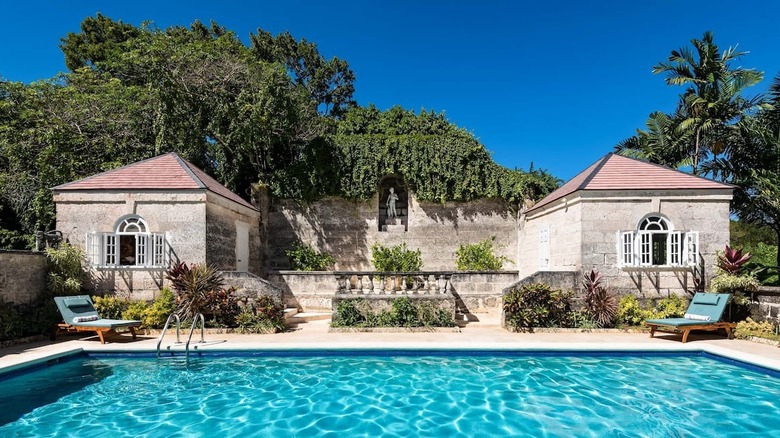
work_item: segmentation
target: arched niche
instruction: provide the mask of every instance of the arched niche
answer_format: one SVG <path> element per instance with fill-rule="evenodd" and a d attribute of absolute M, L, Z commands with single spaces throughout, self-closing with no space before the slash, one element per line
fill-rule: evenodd
<path fill-rule="evenodd" d="M 388 232 L 408 231 L 408 191 L 402 177 L 395 175 L 385 176 L 379 183 L 378 222 L 378 230 Z M 395 209 L 396 217 L 392 216 L 391 206 L 392 202 L 388 202 L 391 198 L 391 193 L 396 196 L 395 203 Z"/>

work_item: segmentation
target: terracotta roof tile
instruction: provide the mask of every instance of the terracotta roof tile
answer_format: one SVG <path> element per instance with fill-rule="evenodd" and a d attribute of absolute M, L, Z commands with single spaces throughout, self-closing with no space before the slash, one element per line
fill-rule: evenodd
<path fill-rule="evenodd" d="M 686 173 L 677 170 L 631 158 L 609 153 L 541 200 L 527 211 L 533 211 L 579 190 L 675 190 L 698 189 L 732 189 L 733 186 Z"/>
<path fill-rule="evenodd" d="M 205 189 L 247 207 L 254 209 L 252 205 L 192 164 L 173 152 L 162 155 L 91 176 L 80 180 L 64 184 L 53 188 L 58 191 L 83 190 L 178 190 Z"/>

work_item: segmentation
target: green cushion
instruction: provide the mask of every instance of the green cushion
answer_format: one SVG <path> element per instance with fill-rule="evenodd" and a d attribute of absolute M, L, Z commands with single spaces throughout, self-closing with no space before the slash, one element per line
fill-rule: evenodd
<path fill-rule="evenodd" d="M 692 303 L 694 304 L 713 305 L 717 305 L 720 298 L 720 294 L 708 293 L 697 293 L 694 297 Z"/>
<path fill-rule="evenodd" d="M 92 307 L 91 303 L 86 299 L 82 298 L 73 298 L 69 299 L 65 299 L 64 301 L 65 305 L 69 308 L 80 307 Z"/>

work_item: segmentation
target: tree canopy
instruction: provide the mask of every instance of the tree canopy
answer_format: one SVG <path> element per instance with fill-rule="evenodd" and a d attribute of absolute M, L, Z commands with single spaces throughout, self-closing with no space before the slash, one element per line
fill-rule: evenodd
<path fill-rule="evenodd" d="M 284 33 L 274 36 L 261 29 L 249 35 L 248 46 L 233 32 L 213 22 L 159 29 L 151 23 L 136 26 L 99 15 L 84 19 L 79 32 L 66 34 L 60 45 L 69 72 L 27 85 L 0 79 L 0 247 L 29 247 L 31 233 L 55 226 L 51 187 L 174 150 L 247 199 L 253 183 L 267 184 L 273 196 L 309 200 L 329 195 L 363 199 L 372 197 L 383 175 L 401 174 L 421 201 L 463 201 L 485 197 L 501 198 L 513 204 L 542 197 L 560 183 L 543 170 L 511 170 L 495 164 L 486 148 L 469 132 L 450 123 L 443 114 L 427 111 L 415 112 L 396 107 L 386 111 L 358 106 L 353 99 L 355 76 L 345 59 L 324 57 L 314 43 Z"/>

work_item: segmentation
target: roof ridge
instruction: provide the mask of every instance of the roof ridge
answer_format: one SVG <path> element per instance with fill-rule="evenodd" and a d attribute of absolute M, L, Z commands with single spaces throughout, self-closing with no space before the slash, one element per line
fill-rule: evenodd
<path fill-rule="evenodd" d="M 676 168 L 666 166 L 656 163 L 651 162 L 628 156 L 618 154 L 610 153 L 619 157 L 638 162 L 644 164 L 654 166 L 660 168 L 664 170 L 671 171 L 687 176 L 697 178 L 705 181 L 718 183 L 727 186 L 734 188 L 739 187 L 733 184 L 715 180 L 702 176 L 680 170 Z"/>
<path fill-rule="evenodd" d="M 600 171 L 608 161 L 610 157 L 615 154 L 611 152 L 595 162 L 596 165 L 587 177 L 577 187 L 574 191 L 579 190 L 585 189 L 588 185 Z M 583 172 L 588 170 L 587 169 L 594 166 L 593 164 L 587 167 Z"/>
<path fill-rule="evenodd" d="M 174 152 L 169 153 L 174 157 L 179 165 L 183 168 L 190 178 L 197 184 L 199 188 L 204 189 L 208 189 L 208 187 L 193 171 L 190 166 L 195 166 Z"/>

